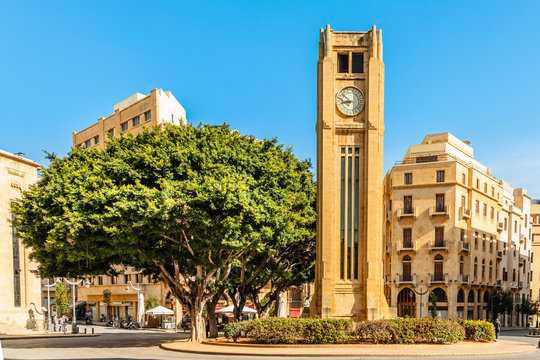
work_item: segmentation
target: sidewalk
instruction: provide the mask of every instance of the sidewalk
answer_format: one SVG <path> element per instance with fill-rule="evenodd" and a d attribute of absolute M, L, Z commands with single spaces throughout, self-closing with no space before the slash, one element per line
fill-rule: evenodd
<path fill-rule="evenodd" d="M 409 345 L 382 345 L 360 344 L 320 345 L 272 345 L 250 344 L 236 344 L 219 339 L 215 341 L 198 344 L 187 341 L 180 341 L 169 343 L 164 343 L 160 345 L 162 349 L 179 352 L 212 355 L 247 356 L 330 357 L 356 357 L 360 356 L 371 357 L 401 357 L 405 356 L 412 357 L 416 356 L 421 357 L 466 356 L 512 355 L 539 352 L 534 345 L 519 342 L 502 340 L 494 343 L 482 343 L 464 342 L 453 345 L 431 345 L 427 344 Z"/>

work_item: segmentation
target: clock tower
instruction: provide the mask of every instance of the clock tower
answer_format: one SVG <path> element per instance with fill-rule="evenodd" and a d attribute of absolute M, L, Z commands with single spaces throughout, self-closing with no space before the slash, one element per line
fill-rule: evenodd
<path fill-rule="evenodd" d="M 317 249 L 315 291 L 312 307 L 316 315 L 325 318 L 350 318 L 354 320 L 370 320 L 392 316 L 384 294 L 383 197 L 384 84 L 384 67 L 382 55 L 382 32 L 374 26 L 367 32 L 334 31 L 328 26 L 320 31 L 317 88 L 317 175 L 318 197 Z"/>

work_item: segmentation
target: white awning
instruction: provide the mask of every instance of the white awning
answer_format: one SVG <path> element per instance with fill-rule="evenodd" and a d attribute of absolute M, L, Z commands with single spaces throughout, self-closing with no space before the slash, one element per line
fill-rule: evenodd
<path fill-rule="evenodd" d="M 216 310 L 216 313 L 233 313 L 234 311 L 234 306 L 232 305 Z M 246 306 L 244 306 L 243 310 L 242 308 L 242 313 L 247 314 L 253 314 L 257 313 L 257 310 L 254 309 Z"/>
<path fill-rule="evenodd" d="M 146 310 L 146 314 L 155 316 L 158 315 L 174 315 L 174 311 L 165 307 L 161 306 L 157 306 L 157 307 L 151 309 L 147 311 Z"/>

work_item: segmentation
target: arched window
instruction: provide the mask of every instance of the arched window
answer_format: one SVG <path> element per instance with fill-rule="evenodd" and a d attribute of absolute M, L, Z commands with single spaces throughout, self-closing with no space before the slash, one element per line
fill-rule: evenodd
<path fill-rule="evenodd" d="M 430 298 L 435 298 L 436 300 L 436 302 L 447 302 L 447 296 L 445 291 L 441 288 L 435 288 L 435 289 L 431 291 Z"/>
<path fill-rule="evenodd" d="M 437 281 L 443 281 L 444 279 L 444 269 L 443 264 L 444 260 L 442 256 L 442 255 L 439 254 L 435 256 L 434 261 L 434 280 Z"/>
<path fill-rule="evenodd" d="M 412 281 L 411 257 L 409 255 L 405 255 L 402 260 L 402 273 L 403 281 Z"/>
<path fill-rule="evenodd" d="M 481 270 L 482 272 L 481 275 L 483 281 L 485 277 L 485 259 L 482 259 L 482 270 Z"/>
<path fill-rule="evenodd" d="M 468 294 L 468 303 L 470 304 L 474 303 L 475 297 L 475 293 L 474 295 L 475 290 L 470 290 Z"/>
<path fill-rule="evenodd" d="M 462 275 L 464 274 L 464 258 L 461 254 L 460 258 L 459 269 L 459 274 Z"/>
<path fill-rule="evenodd" d="M 459 303 L 463 303 L 465 298 L 464 290 L 462 289 L 461 288 L 458 292 L 457 297 L 457 302 Z"/>
<path fill-rule="evenodd" d="M 403 288 L 398 294 L 397 300 L 398 310 L 398 317 L 416 317 L 416 296 L 414 292 L 409 288 Z"/>
<path fill-rule="evenodd" d="M 490 260 L 489 265 L 489 280 L 492 281 L 492 279 L 493 265 L 492 260 Z"/>

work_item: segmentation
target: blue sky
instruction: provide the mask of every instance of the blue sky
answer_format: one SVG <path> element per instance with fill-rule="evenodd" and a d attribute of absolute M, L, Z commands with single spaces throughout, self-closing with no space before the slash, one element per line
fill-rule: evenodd
<path fill-rule="evenodd" d="M 373 24 L 383 29 L 386 72 L 386 131 L 385 164 L 387 168 L 400 159 L 409 144 L 420 142 L 425 133 L 447 131 L 472 142 L 478 159 L 492 168 L 493 173 L 517 187 L 525 186 L 533 196 L 540 196 L 540 143 L 537 138 L 540 133 L 540 62 L 539 1 L 273 1 L 59 1 L 41 2 L 13 1 L 0 3 L 0 43 L 3 51 L 0 57 L 0 101 L 2 105 L 0 148 L 14 152 L 23 152 L 30 158 L 43 162 L 43 149 L 65 155 L 71 144 L 71 133 L 110 113 L 114 103 L 137 91 L 146 93 L 155 86 L 171 90 L 185 107 L 191 122 L 227 123 L 243 132 L 262 137 L 276 137 L 283 143 L 291 145 L 298 157 L 315 159 L 315 137 L 316 69 L 318 29 L 328 23 L 337 30 L 366 30 Z"/>

